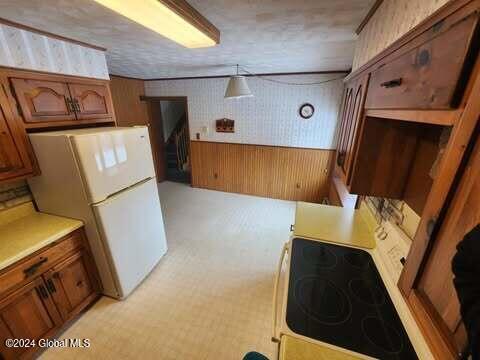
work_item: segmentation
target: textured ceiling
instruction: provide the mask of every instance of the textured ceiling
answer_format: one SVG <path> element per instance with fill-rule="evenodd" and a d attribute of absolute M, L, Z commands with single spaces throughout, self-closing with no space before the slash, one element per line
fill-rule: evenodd
<path fill-rule="evenodd" d="M 375 0 L 189 0 L 191 4 L 221 30 L 221 43 L 214 48 L 186 49 L 90 0 L 0 0 L 0 16 L 9 20 L 61 35 L 107 48 L 107 60 L 110 73 L 147 79 L 149 78 L 224 75 L 234 71 L 233 65 L 238 63 L 255 73 L 301 72 L 351 69 L 356 36 L 354 32 Z"/>

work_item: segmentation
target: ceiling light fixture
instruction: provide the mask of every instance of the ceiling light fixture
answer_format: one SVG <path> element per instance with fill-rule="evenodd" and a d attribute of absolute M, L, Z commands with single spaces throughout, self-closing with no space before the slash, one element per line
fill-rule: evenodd
<path fill-rule="evenodd" d="M 245 76 L 239 75 L 239 66 L 237 63 L 237 74 L 230 77 L 224 98 L 228 99 L 235 98 L 250 97 L 254 97 L 250 90 L 246 80 Z"/>
<path fill-rule="evenodd" d="M 198 48 L 215 46 L 220 40 L 220 31 L 184 0 L 93 0 L 96 2 L 158 33 L 167 38 L 188 48 Z"/>

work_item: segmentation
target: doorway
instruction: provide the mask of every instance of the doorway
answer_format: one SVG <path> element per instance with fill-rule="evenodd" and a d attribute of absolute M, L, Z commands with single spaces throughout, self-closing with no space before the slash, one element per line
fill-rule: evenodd
<path fill-rule="evenodd" d="M 165 180 L 191 184 L 190 143 L 188 120 L 188 104 L 187 97 L 142 97 L 142 99 L 147 101 L 149 106 L 151 132 L 156 138 L 156 152 L 158 172 L 163 176 L 158 176 L 160 181 Z"/>

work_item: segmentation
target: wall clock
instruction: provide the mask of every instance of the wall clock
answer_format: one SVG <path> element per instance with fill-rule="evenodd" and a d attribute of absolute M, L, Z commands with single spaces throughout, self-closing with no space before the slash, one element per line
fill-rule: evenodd
<path fill-rule="evenodd" d="M 308 103 L 304 103 L 300 108 L 299 112 L 300 116 L 304 119 L 308 119 L 312 117 L 314 113 L 315 109 L 314 109 L 313 105 L 312 105 Z"/>

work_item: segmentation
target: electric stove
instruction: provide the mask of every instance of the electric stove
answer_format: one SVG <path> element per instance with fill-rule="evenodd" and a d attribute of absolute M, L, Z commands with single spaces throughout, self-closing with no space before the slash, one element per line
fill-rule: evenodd
<path fill-rule="evenodd" d="M 418 359 L 418 358 L 386 289 L 370 254 L 363 250 L 305 239 L 293 238 L 292 243 L 286 318 L 287 325 L 295 333 L 359 353 L 384 360 L 393 359 Z"/>

